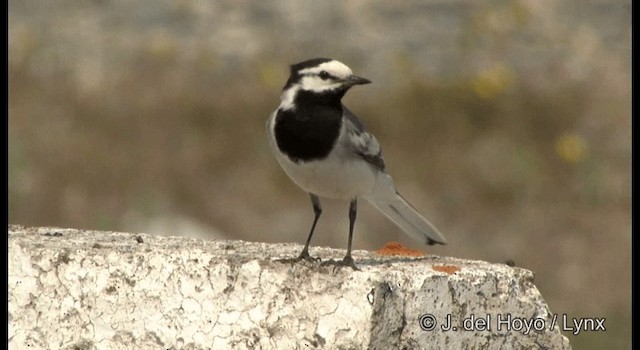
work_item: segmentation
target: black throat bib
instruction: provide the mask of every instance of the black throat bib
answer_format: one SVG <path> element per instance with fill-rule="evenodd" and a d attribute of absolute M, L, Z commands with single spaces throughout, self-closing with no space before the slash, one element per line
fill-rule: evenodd
<path fill-rule="evenodd" d="M 342 124 L 343 107 L 340 101 L 345 92 L 333 91 L 321 94 L 304 91 L 298 91 L 294 101 L 295 108 L 288 110 L 278 110 L 275 121 L 275 137 L 279 149 L 296 163 L 324 159 L 331 151 L 338 138 Z"/>

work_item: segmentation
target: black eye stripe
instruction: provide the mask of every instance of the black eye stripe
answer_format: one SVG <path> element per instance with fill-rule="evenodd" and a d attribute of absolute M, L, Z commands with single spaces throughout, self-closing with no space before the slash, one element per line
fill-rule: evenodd
<path fill-rule="evenodd" d="M 323 80 L 337 80 L 338 78 L 332 75 L 326 71 L 324 70 L 323 70 L 318 73 L 309 73 L 299 75 L 301 76 L 316 76 L 322 79 Z"/>
<path fill-rule="evenodd" d="M 331 76 L 328 72 L 327 72 L 324 70 L 322 70 L 318 75 L 321 79 L 326 80 L 332 77 Z"/>

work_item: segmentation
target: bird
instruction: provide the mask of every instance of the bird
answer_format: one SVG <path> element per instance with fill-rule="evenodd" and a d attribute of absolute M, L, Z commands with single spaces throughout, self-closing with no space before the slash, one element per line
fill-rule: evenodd
<path fill-rule="evenodd" d="M 322 211 L 320 198 L 349 200 L 349 226 L 347 252 L 343 259 L 326 261 L 321 265 L 345 266 L 359 271 L 351 254 L 353 234 L 359 199 L 364 198 L 407 234 L 429 245 L 448 243 L 439 230 L 426 219 L 396 190 L 392 177 L 387 173 L 380 145 L 376 137 L 367 131 L 362 121 L 342 103 L 342 98 L 352 86 L 370 84 L 370 80 L 353 74 L 352 70 L 342 62 L 329 58 L 314 58 L 290 65 L 290 76 L 283 87 L 279 107 L 267 118 L 266 129 L 269 145 L 278 163 L 291 180 L 310 195 L 314 218 L 304 247 L 298 257 L 286 261 L 319 261 L 309 255 L 309 246 Z"/>

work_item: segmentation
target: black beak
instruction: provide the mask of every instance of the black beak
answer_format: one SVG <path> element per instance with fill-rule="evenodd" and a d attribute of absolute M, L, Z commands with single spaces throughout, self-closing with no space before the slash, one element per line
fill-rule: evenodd
<path fill-rule="evenodd" d="M 362 85 L 371 83 L 371 81 L 365 78 L 360 77 L 355 75 L 350 75 L 346 80 L 346 82 L 350 85 Z"/>

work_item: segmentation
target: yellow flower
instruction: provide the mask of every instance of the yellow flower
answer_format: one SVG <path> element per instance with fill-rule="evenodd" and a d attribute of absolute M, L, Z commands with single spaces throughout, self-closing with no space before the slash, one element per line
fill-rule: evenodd
<path fill-rule="evenodd" d="M 497 64 L 490 69 L 485 70 L 477 74 L 471 81 L 471 85 L 475 93 L 480 97 L 484 99 L 490 99 L 495 97 L 500 93 L 507 89 L 511 84 L 513 80 L 513 73 L 509 68 L 502 64 Z"/>
<path fill-rule="evenodd" d="M 572 134 L 562 134 L 556 141 L 555 149 L 557 154 L 564 160 L 570 163 L 578 163 L 582 161 L 586 158 L 588 152 L 587 145 L 584 139 L 578 135 Z"/>
<path fill-rule="evenodd" d="M 258 68 L 258 77 L 260 82 L 264 87 L 269 89 L 280 88 L 283 80 L 286 79 L 286 71 L 282 70 L 280 66 L 272 63 L 261 64 Z"/>

